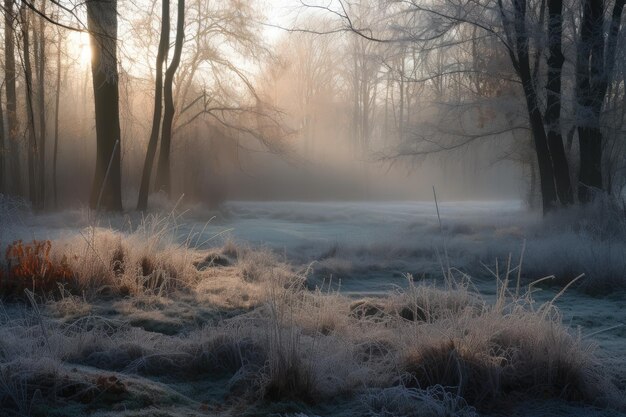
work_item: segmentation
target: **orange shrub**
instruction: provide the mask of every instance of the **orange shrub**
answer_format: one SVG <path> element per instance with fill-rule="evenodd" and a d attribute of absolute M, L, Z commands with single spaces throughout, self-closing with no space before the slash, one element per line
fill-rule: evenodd
<path fill-rule="evenodd" d="M 35 240 L 31 243 L 24 243 L 19 239 L 7 247 L 5 254 L 5 270 L 0 269 L 0 294 L 21 296 L 26 288 L 38 293 L 54 291 L 58 288 L 58 283 L 72 283 L 74 275 L 65 260 L 58 263 L 52 261 L 50 257 L 51 245 L 50 240 L 42 241 Z"/>

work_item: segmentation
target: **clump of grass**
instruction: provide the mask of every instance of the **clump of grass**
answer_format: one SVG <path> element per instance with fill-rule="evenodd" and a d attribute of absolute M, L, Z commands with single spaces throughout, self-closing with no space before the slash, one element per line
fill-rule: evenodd
<path fill-rule="evenodd" d="M 554 300 L 536 307 L 530 289 L 524 294 L 519 294 L 519 288 L 509 289 L 510 267 L 505 277 L 499 280 L 498 297 L 494 305 L 483 304 L 481 308 L 460 309 L 454 308 L 444 315 L 421 326 L 415 326 L 405 341 L 406 345 L 400 356 L 400 369 L 411 376 L 409 386 L 421 388 L 437 385 L 448 387 L 474 406 L 482 407 L 515 395 L 538 396 L 549 398 L 559 398 L 590 403 L 610 403 L 615 393 L 614 387 L 604 376 L 593 355 L 593 345 L 584 342 L 580 336 L 572 335 L 562 323 L 560 315 L 554 305 Z"/>
<path fill-rule="evenodd" d="M 79 236 L 60 242 L 53 250 L 51 256 L 60 259 L 66 259 L 69 266 L 75 273 L 78 288 L 92 295 L 102 294 L 135 295 L 152 294 L 161 295 L 189 287 L 194 284 L 198 274 L 191 257 L 197 256 L 192 249 L 175 241 L 174 228 L 168 221 L 157 216 L 149 216 L 131 233 L 127 234 L 107 229 L 92 227 L 85 230 Z"/>
<path fill-rule="evenodd" d="M 411 275 L 407 275 L 407 288 L 395 292 L 385 297 L 377 298 L 369 298 L 357 300 L 350 304 L 350 315 L 358 319 L 381 320 L 388 318 L 398 318 L 408 321 L 431 323 L 449 317 L 461 315 L 466 309 L 480 314 L 484 303 L 480 298 L 468 290 L 468 282 L 457 283 L 445 289 L 438 288 L 434 285 L 416 285 Z"/>
<path fill-rule="evenodd" d="M 307 403 L 316 403 L 342 395 L 350 396 L 361 387 L 375 380 L 376 369 L 368 370 L 366 365 L 358 361 L 349 327 L 348 302 L 347 298 L 335 292 L 326 292 L 320 289 L 310 292 L 300 285 L 290 287 L 274 286 L 267 303 L 256 313 L 262 315 L 262 334 L 267 357 L 265 365 L 260 371 L 260 379 L 257 385 L 260 396 L 267 401 L 299 401 Z"/>
<path fill-rule="evenodd" d="M 266 248 L 262 248 L 258 250 L 246 250 L 239 252 L 238 264 L 240 268 L 240 272 L 243 280 L 247 282 L 260 282 L 272 280 L 276 281 L 276 273 L 279 271 L 277 267 L 278 263 L 273 252 Z"/>
<path fill-rule="evenodd" d="M 230 237 L 225 240 L 225 241 L 222 247 L 221 253 L 226 256 L 232 259 L 237 259 L 239 254 L 240 249 L 236 242 L 231 238 Z"/>
<path fill-rule="evenodd" d="M 292 300 L 293 293 L 289 289 L 275 288 L 266 306 L 268 317 L 265 330 L 266 337 L 264 341 L 267 348 L 267 360 L 261 374 L 261 379 L 259 383 L 261 397 L 269 401 L 288 400 L 296 400 L 311 402 L 317 396 L 316 387 L 313 380 L 312 365 L 303 350 L 301 331 L 293 323 L 293 304 L 287 300 Z"/>
<path fill-rule="evenodd" d="M 203 335 L 199 338 L 193 336 L 187 339 L 166 339 L 152 347 L 149 351 L 145 351 L 136 359 L 127 365 L 125 370 L 150 375 L 160 375 L 187 381 L 202 378 L 217 378 L 225 376 L 232 376 L 244 366 L 249 367 L 260 368 L 266 360 L 265 352 L 261 346 L 250 338 L 237 338 L 227 333 L 221 332 L 215 334 Z"/>
<path fill-rule="evenodd" d="M 370 416 L 377 417 L 478 417 L 478 414 L 474 408 L 468 405 L 464 399 L 450 392 L 441 385 L 435 385 L 423 390 L 400 385 L 387 388 L 370 389 L 360 397 Z"/>
<path fill-rule="evenodd" d="M 51 240 L 39 241 L 35 240 L 30 243 L 25 243 L 18 239 L 6 248 L 5 255 L 5 268 L 0 267 L 0 294 L 10 297 L 23 297 L 26 289 L 30 290 L 36 293 L 48 293 L 58 290 L 58 285 L 75 286 L 75 274 L 69 266 L 66 258 L 52 259 L 50 255 L 52 246 Z"/>
<path fill-rule="evenodd" d="M 228 257 L 217 252 L 211 251 L 205 256 L 200 260 L 194 262 L 194 266 L 200 271 L 204 270 L 208 268 L 215 268 L 231 266 L 233 264 L 233 260 Z"/>
<path fill-rule="evenodd" d="M 0 408 L 16 407 L 28 414 L 31 404 L 54 404 L 54 394 L 68 402 L 78 402 L 113 391 L 124 397 L 133 387 L 126 382 L 129 377 L 180 386 L 189 381 L 222 384 L 228 398 L 240 401 L 319 403 L 340 395 L 361 399 L 368 415 L 474 416 L 476 409 L 487 409 L 499 403 L 535 396 L 573 400 L 620 407 L 619 394 L 595 358 L 593 346 L 565 327 L 553 301 L 540 306 L 534 302 L 531 291 L 520 288 L 520 269 L 507 267 L 504 276 L 494 275 L 498 283 L 496 301 L 490 305 L 474 290 L 468 278 L 455 279 L 453 269 L 446 267 L 443 287 L 410 281 L 406 288 L 375 298 L 355 301 L 337 291 L 309 290 L 303 285 L 307 272 L 297 273 L 272 252 L 241 247 L 201 251 L 174 242 L 170 225 L 155 217 L 129 235 L 103 229 L 91 229 L 64 244 L 56 242 L 46 255 L 52 264 L 66 258 L 82 296 L 62 291 L 62 299 L 50 300 L 41 311 L 31 293 L 32 314 L 11 311 L 0 317 L 0 370 L 4 369 L 7 389 L 0 386 Z M 90 377 L 76 379 L 63 391 L 26 391 L 22 388 L 52 368 L 50 381 L 64 381 L 68 367 L 91 370 Z M 16 373 L 20 364 L 28 364 L 29 375 Z M 212 310 L 207 316 L 196 314 L 202 307 Z M 509 278 L 517 272 L 517 284 L 511 287 Z M 228 257 L 228 262 L 214 263 L 218 256 Z"/>
<path fill-rule="evenodd" d="M 262 372 L 261 379 L 261 397 L 269 401 L 296 400 L 307 402 L 313 402 L 318 394 L 312 378 L 311 366 L 297 350 L 296 344 L 292 343 L 285 346 L 281 345 L 274 346 L 265 368 Z"/>
<path fill-rule="evenodd" d="M 58 374 L 58 363 L 47 358 L 32 361 L 16 360 L 9 362 L 0 363 L 0 409 L 15 415 L 23 415 L 30 416 L 37 405 L 50 400 L 50 393 L 53 397 L 57 394 L 56 390 L 48 389 L 44 389 L 44 384 L 50 389 L 50 385 L 45 383 L 55 379 Z"/>
<path fill-rule="evenodd" d="M 410 351 L 402 358 L 402 369 L 408 373 L 413 378 L 407 385 L 415 387 L 421 387 L 442 386 L 449 387 L 459 395 L 474 404 L 480 404 L 488 400 L 492 400 L 499 389 L 498 382 L 499 377 L 498 366 L 494 362 L 492 357 L 482 357 L 474 352 L 467 350 L 460 349 L 456 346 L 454 341 L 450 340 L 433 346 L 422 346 L 418 349 Z"/>
<path fill-rule="evenodd" d="M 59 297 L 52 298 L 47 301 L 46 306 L 52 315 L 64 320 L 73 319 L 88 316 L 92 311 L 92 305 L 82 296 L 75 295 L 70 291 L 66 289 L 64 285 L 59 285 L 58 289 L 59 293 Z"/>

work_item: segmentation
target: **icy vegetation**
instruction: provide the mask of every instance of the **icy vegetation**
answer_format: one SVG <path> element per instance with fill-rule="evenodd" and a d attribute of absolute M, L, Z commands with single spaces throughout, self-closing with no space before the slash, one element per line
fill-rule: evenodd
<path fill-rule="evenodd" d="M 243 212 L 265 208 L 274 237 L 297 231 L 286 214 L 333 226 L 344 215 L 343 229 L 336 235 L 347 237 L 315 262 L 300 262 L 313 247 L 298 249 L 298 255 L 279 251 L 279 244 L 258 246 L 251 235 L 246 246 L 240 233 L 255 233 L 254 228 L 235 228 L 234 237 L 209 239 L 226 223 L 199 226 L 183 222 L 177 214 L 151 215 L 142 219 L 106 218 L 111 227 L 94 227 L 105 223 L 78 213 L 34 217 L 3 228 L 3 246 L 8 247 L 0 279 L 3 300 L 0 310 L 0 414 L 11 416 L 85 416 L 271 415 L 402 416 L 561 415 L 617 416 L 625 412 L 626 369 L 623 355 L 624 333 L 611 322 L 623 317 L 623 297 L 579 318 L 558 306 L 576 305 L 579 313 L 595 304 L 586 291 L 593 285 L 579 286 L 584 277 L 539 291 L 548 280 L 531 279 L 521 266 L 533 267 L 532 257 L 544 256 L 545 265 L 533 265 L 538 270 L 549 267 L 550 234 L 530 218 L 518 219 L 509 233 L 504 225 L 510 219 L 487 204 L 482 212 L 474 206 L 475 222 L 461 223 L 453 218 L 454 210 L 464 210 L 467 219 L 472 209 L 448 206 L 443 208 L 445 241 L 434 242 L 428 254 L 427 244 L 409 249 L 415 240 L 380 249 L 385 240 L 402 227 L 406 233 L 424 233 L 437 225 L 426 211 L 409 216 L 415 205 L 398 206 L 376 230 L 377 206 L 349 206 L 314 221 L 308 211 L 325 212 L 328 206 L 305 205 L 299 214 L 290 204 L 283 203 L 284 214 L 276 206 L 241 203 L 230 207 L 232 224 L 245 224 Z M 492 257 L 501 243 L 497 235 L 531 230 L 523 255 L 505 256 L 495 265 L 484 265 L 485 277 L 470 278 L 465 272 L 473 264 L 452 268 L 470 239 L 487 255 Z M 393 268 L 428 266 L 428 262 L 439 262 L 425 277 L 407 275 L 386 281 L 388 290 L 367 292 L 367 281 L 374 282 L 376 274 L 364 277 L 366 291 L 343 290 L 359 288 L 357 271 L 366 258 L 375 262 L 404 260 Z M 366 233 L 377 236 L 368 247 L 350 246 L 364 236 L 350 236 L 349 223 L 356 218 L 348 209 L 372 212 Z M 591 245 L 594 240 L 620 245 L 615 237 L 571 231 L 575 245 Z M 92 226 L 62 232 L 50 226 L 53 217 L 63 217 L 59 224 L 91 222 Z M 32 243 L 23 230 L 37 225 L 38 242 Z M 596 315 L 604 328 L 578 321 Z M 479 238 L 496 236 L 486 252 Z M 347 264 L 341 285 L 336 270 L 341 264 Z M 7 246 L 8 238 L 21 236 L 25 240 Z M 394 272 L 381 266 L 375 272 L 380 276 Z M 552 251 L 554 268 L 561 267 Z M 257 232 L 263 225 L 255 217 Z M 443 238 L 431 231 L 433 240 Z"/>
<path fill-rule="evenodd" d="M 200 206 L 188 208 L 181 216 L 167 219 L 169 231 L 167 237 L 177 244 L 204 249 L 218 245 L 226 237 L 236 243 L 273 250 L 282 259 L 304 270 L 310 265 L 317 285 L 332 275 L 334 283 L 342 282 L 342 291 L 371 292 L 389 291 L 390 284 L 405 285 L 404 274 L 411 273 L 417 278 L 439 278 L 441 274 L 441 260 L 445 248 L 451 265 L 476 279 L 490 277 L 498 258 L 502 264 L 511 255 L 514 260 L 523 256 L 524 265 L 522 278 L 526 284 L 543 277 L 555 276 L 545 283 L 561 288 L 579 275 L 584 274 L 573 286 L 577 291 L 598 295 L 609 294 L 626 287 L 626 213 L 623 208 L 602 201 L 589 208 L 572 208 L 542 219 L 538 213 L 529 212 L 520 201 L 499 202 L 460 202 L 440 203 L 442 225 L 440 229 L 434 202 L 323 202 L 311 203 L 289 202 L 230 202 L 220 212 L 209 212 Z M 79 210 L 33 216 L 15 216 L 14 202 L 5 218 L 11 226 L 0 231 L 0 241 L 9 243 L 17 239 L 86 239 L 77 232 L 95 224 L 116 230 L 136 232 L 145 222 L 138 214 L 116 215 L 95 220 L 88 212 Z M 165 214 L 173 209 L 165 202 L 159 202 Z"/>

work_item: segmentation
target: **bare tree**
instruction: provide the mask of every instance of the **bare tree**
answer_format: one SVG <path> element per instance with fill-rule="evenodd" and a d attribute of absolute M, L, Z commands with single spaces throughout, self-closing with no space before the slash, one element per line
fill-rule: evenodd
<path fill-rule="evenodd" d="M 107 210 L 122 211 L 121 188 L 121 141 L 119 111 L 119 101 L 117 55 L 117 0 L 87 0 L 88 25 L 90 33 L 92 53 L 92 77 L 94 96 L 97 143 L 96 163 L 94 179 L 91 192 L 90 203 L 91 208 L 96 209 L 102 208 Z"/>
<path fill-rule="evenodd" d="M 4 28 L 5 62 L 6 98 L 7 128 L 7 144 L 9 159 L 9 169 L 11 181 L 6 187 L 15 195 L 21 194 L 21 174 L 18 135 L 19 128 L 18 124 L 17 109 L 16 77 L 17 79 L 15 56 L 15 25 L 17 21 L 14 6 L 14 0 L 4 0 L 4 10 L 5 24 Z"/>
<path fill-rule="evenodd" d="M 46 64 L 47 60 L 46 53 L 46 30 L 44 17 L 40 15 L 38 18 L 38 26 L 34 32 L 35 42 L 34 44 L 35 48 L 34 54 L 37 79 L 37 102 L 39 121 L 39 134 L 37 170 L 38 174 L 37 184 L 38 188 L 38 209 L 44 209 L 46 194 L 46 128 L 46 94 L 45 90 L 46 76 Z M 46 0 L 42 0 L 40 6 L 41 13 L 45 16 L 46 12 Z"/>
<path fill-rule="evenodd" d="M 421 52 L 454 47 L 478 36 L 495 37 L 507 53 L 522 91 L 537 160 L 540 185 L 544 211 L 552 210 L 560 203 L 565 206 L 574 201 L 569 166 L 561 130 L 561 111 L 563 99 L 562 80 L 564 58 L 562 49 L 563 33 L 563 0 L 534 0 L 484 0 L 468 3 L 457 0 L 446 0 L 444 4 L 416 0 L 387 2 L 392 7 L 399 7 L 397 15 L 411 14 L 418 16 L 411 25 L 403 24 L 391 13 L 396 25 L 400 27 L 399 37 L 377 36 L 372 29 L 364 28 L 352 12 L 348 3 L 339 0 L 339 10 L 326 6 L 315 6 L 341 18 L 345 24 L 344 29 L 355 32 L 366 40 L 385 43 L 410 41 L 421 48 Z M 583 15 L 578 45 L 577 92 L 580 150 L 581 155 L 579 198 L 582 202 L 589 200 L 585 190 L 602 187 L 602 139 L 600 116 L 615 59 L 615 53 L 624 1 L 616 0 L 605 45 L 604 11 L 602 0 L 584 0 Z M 548 14 L 547 29 L 547 78 L 544 91 L 541 72 L 543 56 L 543 35 L 538 29 L 544 26 L 546 5 Z M 466 38 L 463 30 L 464 26 L 471 26 L 480 31 Z M 455 70 L 452 78 L 461 78 L 460 71 Z M 432 74 L 431 78 L 444 79 L 441 75 Z M 544 94 L 546 99 L 544 113 L 542 109 Z M 461 144 L 467 144 L 475 138 L 471 137 Z M 578 20 L 570 19 L 574 26 Z M 478 138 L 484 135 L 473 135 Z"/>
<path fill-rule="evenodd" d="M 6 182 L 5 164 L 6 146 L 5 141 L 6 143 L 4 120 L 4 111 L 2 102 L 0 99 L 0 194 L 6 194 Z M 5 82 L 0 85 L 0 97 L 2 94 L 2 90 L 4 86 Z"/>
<path fill-rule="evenodd" d="M 563 0 L 548 0 L 548 39 L 549 57 L 547 61 L 548 69 L 546 89 L 547 101 L 544 116 L 544 120 L 547 130 L 547 140 L 554 170 L 554 177 L 560 202 L 565 205 L 569 205 L 574 202 L 570 176 L 569 164 L 565 152 L 561 128 L 562 69 L 564 61 L 562 50 L 563 16 Z"/>
<path fill-rule="evenodd" d="M 30 40 L 31 10 L 23 3 L 20 8 L 20 20 L 22 32 L 23 50 L 23 66 L 25 82 L 25 112 L 27 119 L 27 124 L 26 128 L 28 139 L 27 154 L 29 198 L 33 207 L 39 209 L 40 205 L 39 190 L 37 184 L 37 175 L 36 164 L 38 160 L 39 149 L 38 149 L 33 100 L 33 82 L 31 61 Z"/>
<path fill-rule="evenodd" d="M 172 129 L 175 110 L 173 95 L 173 87 L 174 77 L 180 63 L 184 39 L 185 17 L 185 0 L 178 0 L 177 17 L 177 26 L 175 44 L 172 60 L 166 71 L 164 83 L 164 112 L 163 117 L 161 145 L 159 155 L 155 185 L 157 189 L 162 190 L 169 194 L 171 190 L 171 165 L 170 161 L 171 149 Z"/>
<path fill-rule="evenodd" d="M 53 197 L 54 208 L 58 208 L 58 192 L 57 169 L 59 142 L 59 127 L 60 123 L 59 118 L 60 107 L 61 87 L 62 55 L 61 56 L 62 48 L 62 38 L 60 29 L 57 34 L 57 40 L 56 75 L 56 79 L 54 117 L 54 138 L 52 168 L 52 175 Z"/>
<path fill-rule="evenodd" d="M 166 60 L 169 48 L 170 16 L 170 5 L 169 0 L 162 0 L 161 30 L 156 62 L 155 94 L 154 101 L 154 109 L 152 122 L 152 126 L 144 163 L 137 205 L 137 210 L 147 210 L 148 198 L 150 188 L 150 180 L 159 137 L 159 130 L 161 125 L 163 101 L 163 67 Z"/>
<path fill-rule="evenodd" d="M 605 42 L 604 5 L 603 0 L 583 0 L 582 5 L 583 9 L 577 55 L 576 76 L 576 87 L 577 121 L 580 153 L 580 169 L 578 193 L 579 200 L 584 203 L 593 200 L 594 190 L 603 190 L 602 171 L 602 153 L 603 137 L 600 120 L 603 107 L 615 64 L 617 44 L 625 1 L 621 0 L 616 0 L 612 12 L 608 35 Z"/>
<path fill-rule="evenodd" d="M 352 120 L 351 129 L 355 146 L 360 152 L 365 153 L 369 152 L 371 142 L 376 111 L 376 104 L 381 71 L 381 59 L 379 45 L 359 36 L 348 37 L 350 56 L 350 61 L 346 61 L 346 76 L 349 87 L 348 93 L 352 102 Z M 374 18 L 376 11 L 372 2 L 361 0 L 355 3 L 351 3 L 346 6 L 347 12 L 351 14 L 352 23 L 362 27 L 374 25 Z"/>

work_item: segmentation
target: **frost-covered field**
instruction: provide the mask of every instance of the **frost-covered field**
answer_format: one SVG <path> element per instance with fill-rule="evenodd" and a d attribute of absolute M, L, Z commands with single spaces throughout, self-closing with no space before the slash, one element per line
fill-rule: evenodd
<path fill-rule="evenodd" d="M 411 273 L 417 277 L 437 277 L 441 275 L 441 262 L 445 248 L 451 265 L 476 277 L 491 275 L 482 263 L 494 268 L 496 259 L 504 263 L 510 254 L 515 262 L 524 250 L 524 275 L 532 278 L 555 275 L 559 284 L 565 284 L 583 272 L 586 276 L 575 284 L 591 293 L 607 293 L 626 286 L 626 222 L 617 223 L 614 218 L 592 212 L 586 217 L 577 212 L 542 221 L 538 213 L 528 213 L 520 202 L 505 202 L 468 202 L 440 204 L 443 234 L 440 229 L 435 204 L 431 202 L 361 203 L 236 202 L 226 204 L 220 212 L 208 212 L 198 207 L 177 211 L 176 227 L 171 227 L 179 242 L 203 248 L 221 244 L 224 238 L 232 237 L 235 241 L 269 247 L 293 264 L 304 265 L 315 262 L 312 266 L 317 276 L 341 279 L 344 290 L 359 292 L 388 291 L 390 284 L 402 285 L 404 273 Z M 9 241 L 16 237 L 57 238 L 75 234 L 84 227 L 94 224 L 124 231 L 133 230 L 142 222 L 138 214 L 93 219 L 83 210 L 34 217 L 17 215 L 10 230 L 0 231 L 0 240 Z"/>
<path fill-rule="evenodd" d="M 441 226 L 433 203 L 333 203 L 239 202 L 227 204 L 221 212 L 209 213 L 197 207 L 143 218 L 136 215 L 93 218 L 83 210 L 34 216 L 13 207 L 4 207 L 0 241 L 4 247 L 13 240 L 51 239 L 50 263 L 69 269 L 73 277 L 52 292 L 5 298 L 0 311 L 0 408 L 9 415 L 326 415 L 338 416 L 567 415 L 623 415 L 626 384 L 626 239 L 621 224 L 609 215 L 584 217 L 574 224 L 568 214 L 543 220 L 515 202 L 472 202 L 440 204 Z M 535 282 L 553 273 L 557 278 Z M 583 272 L 564 292 L 560 291 Z"/>

